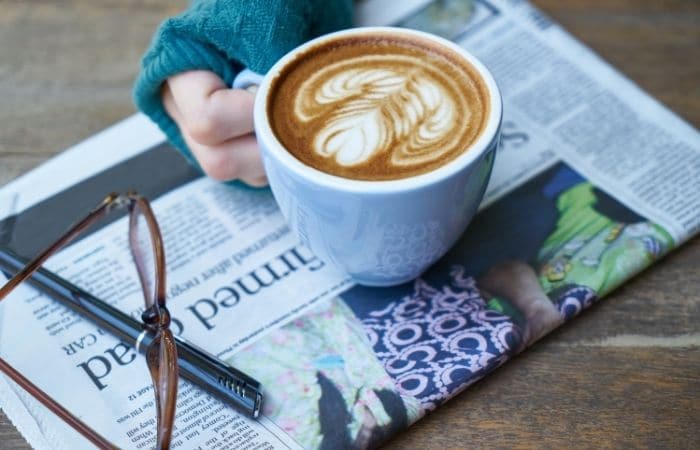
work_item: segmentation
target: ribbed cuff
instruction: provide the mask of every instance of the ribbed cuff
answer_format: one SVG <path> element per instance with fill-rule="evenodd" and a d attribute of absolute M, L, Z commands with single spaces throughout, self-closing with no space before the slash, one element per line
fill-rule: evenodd
<path fill-rule="evenodd" d="M 183 153 L 187 160 L 197 168 L 201 169 L 185 142 L 176 123 L 172 120 L 166 111 L 162 102 L 161 89 L 164 82 L 170 77 L 189 70 L 209 70 L 218 74 L 226 84 L 230 85 L 241 67 L 228 60 L 216 50 L 203 43 L 194 40 L 189 36 L 180 34 L 170 26 L 172 19 L 163 24 L 154 38 L 154 44 L 143 59 L 141 73 L 136 81 L 133 93 L 133 99 L 136 106 L 153 120 L 165 134 L 172 144 Z"/>

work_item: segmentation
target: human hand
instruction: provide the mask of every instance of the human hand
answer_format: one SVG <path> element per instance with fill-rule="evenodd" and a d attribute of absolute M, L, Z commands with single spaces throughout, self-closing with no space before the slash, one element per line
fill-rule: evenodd
<path fill-rule="evenodd" d="M 162 98 L 165 109 L 178 126 L 185 141 L 205 173 L 212 178 L 222 181 L 239 179 L 252 186 L 265 186 L 267 182 L 256 138 L 253 132 L 253 111 L 254 95 L 246 90 L 230 89 L 219 76 L 209 71 L 200 70 L 184 72 L 169 78 L 163 86 Z"/>

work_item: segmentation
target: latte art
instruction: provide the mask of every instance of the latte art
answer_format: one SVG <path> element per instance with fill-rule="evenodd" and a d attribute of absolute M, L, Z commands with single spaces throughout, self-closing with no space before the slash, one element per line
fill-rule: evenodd
<path fill-rule="evenodd" d="M 383 56 L 373 55 L 355 58 L 328 66 L 302 84 L 296 97 L 294 113 L 301 122 L 308 123 L 319 117 L 327 117 L 313 139 L 313 149 L 318 155 L 335 159 L 341 166 L 351 166 L 363 163 L 380 153 L 389 152 L 391 163 L 401 166 L 415 165 L 440 158 L 450 147 L 445 142 L 458 125 L 454 112 L 455 106 L 447 91 L 442 87 L 443 80 L 436 79 L 418 57 L 397 55 L 389 60 Z"/>
<path fill-rule="evenodd" d="M 446 49 L 416 40 L 404 41 L 394 38 L 371 37 L 323 45 L 304 54 L 273 82 L 272 93 L 268 102 L 268 113 L 274 133 L 291 154 L 304 163 L 323 171 L 348 178 L 379 180 L 402 178 L 433 170 L 462 154 L 483 130 L 488 111 L 488 93 L 475 69 Z"/>

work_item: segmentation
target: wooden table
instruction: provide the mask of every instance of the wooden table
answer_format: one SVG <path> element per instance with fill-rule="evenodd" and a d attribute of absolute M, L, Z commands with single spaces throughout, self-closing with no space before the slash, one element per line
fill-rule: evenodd
<path fill-rule="evenodd" d="M 594 307 L 422 421 L 389 445 L 393 448 L 538 447 L 589 447 L 700 448 L 700 239 L 695 239 Z M 180 10 L 185 1 L 153 0 L 146 2 L 96 2 L 89 0 L 15 2 L 0 0 L 0 181 L 2 185 L 74 143 L 134 112 L 129 93 L 141 54 L 158 22 Z M 694 0 L 643 1 L 639 0 L 535 0 L 537 5 L 632 79 L 695 126 L 700 126 L 700 2 Z M 27 448 L 26 442 L 0 412 L 0 448 Z"/>

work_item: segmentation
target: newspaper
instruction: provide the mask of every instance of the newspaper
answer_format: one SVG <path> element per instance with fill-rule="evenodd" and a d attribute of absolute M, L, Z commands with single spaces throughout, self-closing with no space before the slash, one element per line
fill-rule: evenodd
<path fill-rule="evenodd" d="M 700 134 L 612 68 L 526 1 L 503 0 L 387 2 L 368 0 L 358 3 L 356 21 L 363 25 L 391 24 L 428 31 L 453 40 L 478 56 L 492 70 L 504 97 L 503 141 L 480 213 L 454 248 L 421 278 L 393 289 L 360 288 L 299 244 L 285 224 L 269 191 L 219 184 L 191 173 L 148 120 L 139 114 L 84 142 L 0 190 L 0 241 L 27 255 L 43 245 L 31 229 L 54 235 L 103 194 L 120 184 L 119 172 L 132 174 L 150 197 L 164 233 L 168 266 L 168 299 L 178 334 L 259 379 L 265 388 L 266 404 L 260 421 L 248 420 L 184 380 L 180 385 L 173 448 L 262 448 L 373 447 L 432 410 L 698 232 L 700 225 Z M 150 448 L 154 445 L 153 402 L 145 361 L 131 348 L 25 285 L 0 305 L 0 354 L 108 439 L 125 448 Z M 142 307 L 128 253 L 124 218 L 104 226 L 49 261 L 48 268 L 135 316 Z M 0 377 L 0 404 L 34 448 L 89 448 L 89 444 L 10 381 Z M 61 211 L 51 224 L 38 220 L 51 208 Z M 168 168 L 169 178 L 158 179 L 156 168 Z"/>

